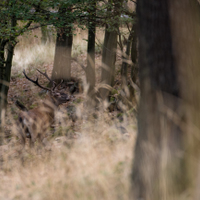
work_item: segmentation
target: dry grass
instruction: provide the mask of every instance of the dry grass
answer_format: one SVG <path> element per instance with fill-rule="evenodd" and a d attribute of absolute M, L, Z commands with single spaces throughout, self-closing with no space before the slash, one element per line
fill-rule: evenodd
<path fill-rule="evenodd" d="M 123 115 L 124 119 L 121 124 L 116 116 L 116 113 L 109 113 L 105 111 L 99 111 L 98 118 L 94 118 L 86 109 L 84 102 L 85 95 L 83 94 L 75 99 L 81 99 L 81 101 L 70 102 L 76 106 L 79 118 L 72 127 L 72 123 L 65 110 L 67 105 L 63 105 L 61 111 L 57 113 L 57 120 L 60 122 L 55 125 L 55 129 L 50 131 L 48 139 L 51 146 L 51 152 L 44 149 L 39 151 L 35 150 L 31 150 L 27 147 L 22 152 L 18 150 L 20 146 L 19 141 L 15 138 L 16 126 L 14 126 L 17 116 L 18 111 L 13 104 L 13 100 L 20 98 L 28 106 L 32 105 L 34 101 L 38 99 L 37 94 L 39 90 L 29 84 L 21 75 L 22 68 L 28 68 L 30 72 L 35 73 L 35 67 L 41 69 L 45 67 L 49 74 L 52 69 L 52 65 L 54 50 L 54 44 L 40 45 L 38 41 L 40 37 L 28 40 L 34 41 L 34 45 L 29 43 L 25 47 L 25 40 L 27 43 L 27 38 L 16 48 L 13 68 L 9 94 L 8 98 L 9 104 L 9 108 L 5 128 L 5 133 L 10 133 L 13 135 L 5 140 L 4 145 L 0 147 L 0 199 L 3 200 L 27 200 L 31 199 L 36 200 L 71 199 L 91 200 L 102 199 L 108 200 L 115 199 L 128 199 L 133 152 L 136 135 L 136 121 L 131 114 L 127 113 Z M 72 74 L 81 77 L 83 74 L 79 67 L 77 71 L 77 66 L 72 62 Z M 122 126 L 128 131 L 124 135 L 118 126 Z M 82 43 L 80 37 L 74 45 Z M 81 51 L 84 51 L 85 45 L 80 46 Z M 79 34 L 84 38 L 86 39 L 85 34 Z M 80 57 L 85 59 L 84 53 Z"/>
<path fill-rule="evenodd" d="M 135 138 L 135 133 L 131 126 L 128 128 L 130 136 L 124 136 L 115 128 L 110 128 L 106 123 L 83 128 L 77 139 L 70 140 L 65 137 L 58 137 L 51 139 L 52 148 L 52 152 L 43 152 L 40 154 L 24 152 L 18 156 L 14 151 L 14 149 L 11 145 L 4 153 L 4 161 L 0 173 L 0 178 L 1 182 L 0 187 L 0 199 L 85 199 L 128 199 L 128 195 L 132 158 L 133 147 Z"/>

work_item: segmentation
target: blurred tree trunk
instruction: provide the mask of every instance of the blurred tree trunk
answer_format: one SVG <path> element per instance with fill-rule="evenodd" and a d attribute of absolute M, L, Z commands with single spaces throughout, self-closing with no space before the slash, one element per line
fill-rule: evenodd
<path fill-rule="evenodd" d="M 67 22 L 69 23 L 64 24 L 62 28 L 58 28 L 57 33 L 56 45 L 55 49 L 54 66 L 53 64 L 52 78 L 53 80 L 58 81 L 62 79 L 65 80 L 70 80 L 71 76 L 71 56 L 72 48 L 73 36 L 72 31 L 71 22 Z M 66 8 L 60 8 L 59 11 L 61 16 L 66 12 Z"/>
<path fill-rule="evenodd" d="M 139 0 L 137 7 L 139 30 L 139 70 L 141 94 L 140 106 L 138 124 L 138 136 L 135 149 L 135 156 L 134 160 L 132 178 L 131 199 L 157 200 L 164 199 L 182 199 L 190 197 L 192 199 L 200 199 L 200 195 L 198 189 L 200 185 L 200 171 L 199 167 L 200 157 L 200 145 L 199 134 L 200 126 L 199 122 L 200 116 L 200 66 L 199 68 L 200 58 L 199 56 L 200 48 L 199 38 L 200 34 L 200 6 L 196 0 L 162 0 Z"/>
<path fill-rule="evenodd" d="M 176 194 L 178 195 L 188 187 L 184 153 L 182 154 L 184 150 L 184 133 L 181 126 L 183 122 L 180 113 L 182 108 L 178 98 L 180 98 L 180 85 L 178 79 L 178 66 L 174 59 L 174 54 L 172 44 L 171 26 L 170 21 L 168 0 L 151 0 L 139 0 L 137 6 L 139 33 L 139 61 L 140 79 L 141 95 L 139 111 L 138 128 L 138 136 L 136 144 L 132 178 L 132 199 L 154 199 L 154 200 L 174 198 Z"/>
<path fill-rule="evenodd" d="M 170 0 L 170 12 L 172 39 L 175 61 L 179 69 L 180 75 L 179 79 L 181 86 L 181 94 L 183 99 L 185 103 L 184 108 L 186 109 L 185 113 L 187 114 L 187 127 L 184 129 L 187 131 L 184 137 L 184 157 L 185 169 L 182 175 L 187 178 L 187 182 L 184 183 L 187 189 L 194 189 L 193 194 L 196 193 L 193 199 L 200 199 L 200 194 L 198 189 L 200 186 L 200 169 L 199 165 L 200 161 L 200 140 L 196 138 L 198 138 L 200 134 L 200 124 L 199 122 L 200 116 L 200 59 L 199 55 L 200 49 L 200 8 L 199 1 L 195 0 L 175 0 L 177 1 Z M 195 186 L 195 189 L 190 187 Z"/>
<path fill-rule="evenodd" d="M 113 1 L 112 1 L 114 4 L 114 15 L 113 19 L 110 20 L 109 24 L 106 25 L 104 41 L 103 47 L 102 60 L 102 68 L 101 81 L 103 84 L 107 84 L 109 86 L 113 86 L 114 84 L 114 78 L 115 66 L 116 56 L 117 42 L 117 38 L 118 32 L 117 32 L 119 25 L 120 9 L 122 6 L 122 0 L 115 0 Z M 106 88 L 101 88 L 100 93 L 103 100 L 107 98 L 109 93 L 109 90 Z M 111 4 L 111 1 L 110 1 L 107 3 Z M 108 9 L 108 12 L 112 11 Z M 115 27 L 111 29 L 110 27 Z"/>
<path fill-rule="evenodd" d="M 88 92 L 88 96 L 90 100 L 90 102 L 93 102 L 95 99 L 95 91 L 94 89 L 96 81 L 95 66 L 95 41 L 96 23 L 96 0 L 92 0 L 94 1 L 90 2 L 90 10 L 88 11 L 90 15 L 89 14 L 88 23 L 88 40 L 87 59 L 87 66 L 85 70 L 86 74 L 87 82 L 89 85 Z"/>

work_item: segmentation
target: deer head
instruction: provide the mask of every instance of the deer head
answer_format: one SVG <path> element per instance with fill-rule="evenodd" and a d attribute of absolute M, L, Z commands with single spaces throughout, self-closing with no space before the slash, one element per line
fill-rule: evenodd
<path fill-rule="evenodd" d="M 63 81 L 61 81 L 61 83 L 57 84 L 52 80 L 49 78 L 46 72 L 44 73 L 37 69 L 37 71 L 47 78 L 50 82 L 52 86 L 50 89 L 39 84 L 38 79 L 34 80 L 28 77 L 24 69 L 23 73 L 27 79 L 39 87 L 43 89 L 48 91 L 48 94 L 49 98 L 47 98 L 36 108 L 29 110 L 18 101 L 16 101 L 16 106 L 22 110 L 19 114 L 20 132 L 19 136 L 20 136 L 24 147 L 25 143 L 25 138 L 30 138 L 30 144 L 32 147 L 37 137 L 42 144 L 44 139 L 49 126 L 53 123 L 54 119 L 54 116 L 56 108 L 61 104 L 66 102 L 70 100 L 70 96 L 67 94 L 59 91 L 59 88 L 61 85 Z"/>
<path fill-rule="evenodd" d="M 37 71 L 47 78 L 51 84 L 52 86 L 52 88 L 49 88 L 41 86 L 38 81 L 38 78 L 36 78 L 35 82 L 33 79 L 29 78 L 25 72 L 25 70 L 23 70 L 23 73 L 28 80 L 32 82 L 39 87 L 43 89 L 48 91 L 49 92 L 49 96 L 50 96 L 54 104 L 57 106 L 70 100 L 70 98 L 68 94 L 61 92 L 60 93 L 58 89 L 59 87 L 63 83 L 63 79 L 61 82 L 62 83 L 57 84 L 52 80 L 49 78 L 45 70 L 45 73 L 44 73 L 37 69 Z"/>

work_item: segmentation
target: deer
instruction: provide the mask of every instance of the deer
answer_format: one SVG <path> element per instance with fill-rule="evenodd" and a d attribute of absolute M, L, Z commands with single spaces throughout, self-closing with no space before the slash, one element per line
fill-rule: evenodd
<path fill-rule="evenodd" d="M 58 88 L 63 82 L 62 80 L 61 83 L 57 84 L 52 80 L 49 78 L 46 72 L 44 73 L 37 69 L 37 71 L 47 78 L 53 87 L 49 88 L 45 87 L 41 85 L 40 85 L 38 81 L 38 77 L 34 80 L 28 77 L 24 69 L 23 73 L 26 79 L 27 79 L 36 85 L 44 90 L 48 91 L 48 93 L 47 98 L 40 103 L 37 107 L 29 110 L 23 105 L 18 101 L 15 102 L 16 106 L 21 110 L 18 116 L 19 128 L 19 132 L 18 136 L 21 138 L 21 142 L 24 149 L 26 141 L 26 137 L 30 139 L 30 147 L 33 147 L 36 140 L 38 139 L 40 144 L 46 145 L 45 138 L 48 130 L 54 121 L 55 116 L 55 112 L 61 104 L 65 103 L 70 100 L 70 95 L 67 94 L 62 92 L 59 92 Z"/>

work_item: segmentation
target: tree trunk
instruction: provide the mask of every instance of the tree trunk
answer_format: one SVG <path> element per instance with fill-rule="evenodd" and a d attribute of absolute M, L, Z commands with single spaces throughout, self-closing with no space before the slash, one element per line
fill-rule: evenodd
<path fill-rule="evenodd" d="M 200 60 L 199 56 L 200 48 L 199 38 L 200 32 L 200 6 L 196 0 L 158 1 L 160 0 L 139 0 L 137 9 L 139 21 L 139 63 L 141 90 L 141 98 L 138 127 L 139 127 L 134 160 L 132 178 L 132 192 L 131 199 L 137 200 L 138 199 L 155 199 L 185 199 L 189 197 L 192 199 L 200 199 L 200 194 L 198 190 L 200 183 L 199 177 L 200 150 L 199 130 L 200 130 L 199 120 L 200 116 L 200 87 L 199 83 L 200 77 L 200 70 L 199 66 Z M 183 98 L 182 100 L 175 97 Z"/>
<path fill-rule="evenodd" d="M 109 86 L 113 86 L 114 85 L 114 81 L 115 63 L 116 59 L 117 39 L 117 35 L 118 35 L 117 31 L 119 26 L 120 8 L 122 4 L 122 1 L 120 0 L 115 0 L 114 3 L 114 7 L 115 19 L 110 22 L 113 23 L 109 25 L 109 24 L 106 25 L 104 41 L 103 47 L 102 60 L 102 67 L 101 82 Z M 101 97 L 104 101 L 108 96 L 109 92 L 109 90 L 106 86 L 102 88 L 101 89 L 100 91 Z M 110 30 L 110 26 L 116 27 L 114 29 Z M 109 3 L 111 3 L 110 0 Z"/>
<path fill-rule="evenodd" d="M 71 22 L 67 24 L 66 23 L 64 28 L 59 28 L 57 32 L 56 46 L 55 51 L 54 64 L 52 74 L 52 79 L 56 81 L 60 81 L 61 79 L 66 80 L 70 80 L 71 76 L 71 58 L 72 46 L 73 38 L 72 31 Z M 66 11 L 66 9 L 60 9 L 59 13 L 60 12 L 62 13 Z"/>
<path fill-rule="evenodd" d="M 1 41 L 0 52 L 0 75 L 0 116 L 0 144 L 2 143 L 3 137 L 1 133 L 2 133 L 2 121 L 4 117 L 5 119 L 5 112 L 7 105 L 7 96 L 9 88 L 10 79 L 11 73 L 12 62 L 14 51 L 15 42 L 14 38 L 11 38 L 11 41 L 8 43 L 8 41 L 9 40 L 3 40 Z M 12 17 L 11 22 L 11 26 L 12 28 L 16 27 L 17 21 L 15 17 Z M 6 49 L 6 44 L 8 44 L 7 48 Z M 6 50 L 6 54 L 5 53 Z M 6 55 L 6 57 L 4 56 Z"/>
<path fill-rule="evenodd" d="M 180 95 L 180 85 L 178 79 L 178 67 L 174 59 L 174 52 L 172 46 L 172 37 L 171 32 L 168 0 L 151 0 L 139 0 L 137 7 L 139 34 L 139 70 L 141 94 L 138 122 L 138 136 L 135 149 L 135 154 L 132 177 L 132 199 L 136 200 L 141 199 L 148 200 L 173 199 L 187 188 L 187 178 L 184 154 L 184 134 L 182 125 L 185 114 L 179 101 Z"/>
<path fill-rule="evenodd" d="M 3 138 L 2 121 L 4 113 L 3 111 L 5 107 L 6 102 L 5 99 L 5 91 L 4 87 L 5 89 L 4 83 L 5 85 L 5 65 L 4 52 L 7 41 L 3 40 L 1 40 L 0 47 L 0 144 L 1 146 L 3 142 Z"/>
<path fill-rule="evenodd" d="M 174 51 L 175 61 L 179 69 L 180 76 L 181 92 L 182 97 L 185 103 L 184 108 L 186 109 L 185 113 L 187 114 L 187 127 L 185 128 L 186 132 L 184 136 L 184 148 L 185 170 L 183 173 L 186 178 L 187 176 L 187 182 L 184 183 L 187 189 L 193 189 L 198 191 L 193 191 L 194 199 L 200 199 L 200 194 L 198 190 L 200 183 L 200 170 L 199 166 L 200 160 L 200 140 L 196 138 L 199 137 L 200 123 L 199 124 L 200 114 L 200 86 L 199 82 L 200 78 L 200 66 L 199 68 L 200 60 L 199 54 L 200 50 L 200 44 L 199 40 L 200 32 L 200 6 L 198 0 L 178 0 L 176 1 L 170 0 L 170 8 L 171 30 L 173 36 L 172 41 Z M 196 185 L 196 188 L 192 188 L 190 187 Z"/>
<path fill-rule="evenodd" d="M 91 4 L 92 9 L 88 12 L 90 13 L 88 21 L 88 41 L 87 58 L 87 66 L 85 70 L 86 74 L 87 82 L 89 85 L 88 92 L 88 96 L 90 100 L 90 102 L 93 102 L 95 99 L 95 91 L 94 89 L 96 81 L 95 68 L 95 41 L 96 23 L 96 1 L 93 1 Z"/>
<path fill-rule="evenodd" d="M 134 83 L 136 83 L 136 82 L 138 75 L 138 68 L 137 59 L 138 55 L 137 48 L 137 37 L 138 39 L 137 32 L 137 21 L 133 26 L 132 28 L 134 33 L 133 34 L 131 49 L 131 59 L 133 64 L 131 70 L 131 78 Z"/>

